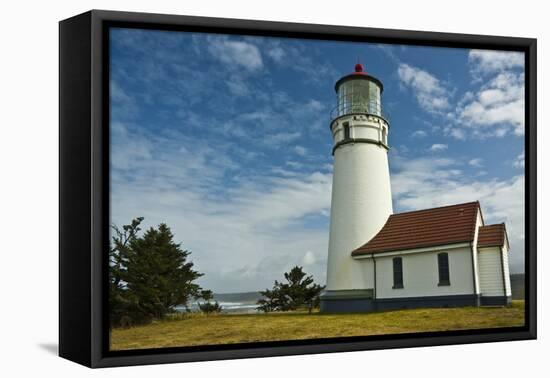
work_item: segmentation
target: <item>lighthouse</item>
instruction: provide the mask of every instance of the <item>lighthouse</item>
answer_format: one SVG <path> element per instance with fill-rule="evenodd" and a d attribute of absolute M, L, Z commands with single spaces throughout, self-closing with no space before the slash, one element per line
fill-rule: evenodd
<path fill-rule="evenodd" d="M 493 305 L 508 305 L 511 301 L 511 288 L 509 270 L 509 246 L 505 223 L 485 225 L 479 201 L 445 205 L 440 207 L 393 213 L 388 160 L 388 143 L 389 123 L 382 110 L 381 97 L 383 86 L 379 79 L 366 73 L 362 64 L 357 64 L 354 72 L 339 79 L 335 85 L 337 103 L 331 114 L 330 128 L 333 141 L 332 150 L 334 161 L 330 227 L 327 267 L 327 285 L 321 296 L 321 312 L 366 312 L 407 308 Z"/>
<path fill-rule="evenodd" d="M 351 251 L 363 245 L 375 236 L 382 228 L 393 211 L 388 160 L 388 144 L 389 122 L 382 112 L 381 95 L 383 91 L 383 83 L 365 71 L 363 65 L 357 63 L 354 72 L 340 78 L 335 85 L 337 103 L 331 114 L 330 128 L 333 142 L 332 152 L 334 160 L 326 290 L 322 296 L 321 310 L 328 310 L 340 299 L 351 299 L 372 298 L 374 285 L 371 269 L 367 269 L 352 258 Z"/>

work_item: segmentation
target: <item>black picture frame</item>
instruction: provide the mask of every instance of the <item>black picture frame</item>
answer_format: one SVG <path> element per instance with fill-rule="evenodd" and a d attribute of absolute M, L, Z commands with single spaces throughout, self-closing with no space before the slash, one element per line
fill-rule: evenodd
<path fill-rule="evenodd" d="M 536 39 L 351 27 L 138 13 L 93 10 L 59 22 L 59 186 L 59 356 L 90 367 L 102 367 L 258 357 L 456 344 L 535 339 L 536 335 L 536 52 Z M 174 30 L 232 34 L 354 41 L 430 46 L 520 51 L 525 53 L 525 118 L 526 122 L 525 139 L 525 230 L 525 327 L 341 338 L 331 339 L 273 342 L 210 346 L 133 350 L 112 352 L 108 350 L 107 253 L 109 242 L 109 192 L 108 181 L 109 113 L 108 28 L 113 26 L 162 30 Z"/>

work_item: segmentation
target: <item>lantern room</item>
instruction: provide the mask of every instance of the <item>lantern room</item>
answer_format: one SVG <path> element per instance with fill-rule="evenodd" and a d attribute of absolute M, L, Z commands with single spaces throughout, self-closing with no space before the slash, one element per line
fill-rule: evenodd
<path fill-rule="evenodd" d="M 333 136 L 333 154 L 338 147 L 361 143 L 374 144 L 388 151 L 388 138 L 389 122 L 383 111 L 381 101 L 381 95 L 383 91 L 383 85 L 381 81 L 365 72 L 363 64 L 356 64 L 354 72 L 339 79 L 334 86 L 337 96 L 337 103 L 331 114 L 331 122 L 330 126 Z"/>
<path fill-rule="evenodd" d="M 382 83 L 376 78 L 365 72 L 363 65 L 359 63 L 355 65 L 355 72 L 345 76 L 336 82 L 335 87 L 337 95 L 337 105 L 332 114 L 333 119 L 344 115 L 361 113 L 382 116 L 381 95 L 383 88 Z"/>

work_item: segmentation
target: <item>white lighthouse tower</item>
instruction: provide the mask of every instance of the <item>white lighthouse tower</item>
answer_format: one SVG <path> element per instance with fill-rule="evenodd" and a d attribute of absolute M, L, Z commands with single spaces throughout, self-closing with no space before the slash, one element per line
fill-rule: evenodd
<path fill-rule="evenodd" d="M 371 295 L 374 284 L 371 269 L 365 269 L 360 262 L 353 260 L 351 252 L 367 242 L 379 232 L 392 212 L 392 200 L 388 161 L 388 139 L 389 121 L 382 115 L 381 96 L 384 87 L 379 80 L 366 72 L 361 64 L 357 64 L 354 72 L 341 78 L 336 82 L 337 104 L 331 115 L 330 127 L 333 138 L 333 151 L 334 161 L 327 277 L 327 285 L 322 297 L 321 311 L 331 311 L 341 299 L 357 299 L 366 298 Z"/>

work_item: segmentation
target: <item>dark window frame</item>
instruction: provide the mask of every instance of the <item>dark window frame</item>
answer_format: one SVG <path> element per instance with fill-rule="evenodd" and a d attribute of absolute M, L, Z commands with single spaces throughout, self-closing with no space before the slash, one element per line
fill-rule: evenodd
<path fill-rule="evenodd" d="M 438 286 L 450 286 L 450 271 L 448 253 L 444 252 L 440 253 L 439 252 L 437 256 L 438 264 L 438 271 L 439 281 Z"/>
<path fill-rule="evenodd" d="M 345 122 L 343 123 L 343 127 L 344 135 L 343 140 L 347 140 L 351 139 L 351 134 L 349 122 Z"/>
<path fill-rule="evenodd" d="M 402 257 L 395 257 L 392 259 L 393 271 L 393 289 L 400 289 L 404 288 L 403 281 L 403 266 Z"/>

